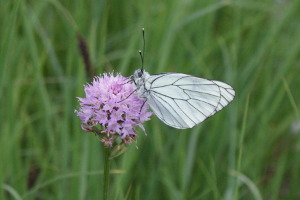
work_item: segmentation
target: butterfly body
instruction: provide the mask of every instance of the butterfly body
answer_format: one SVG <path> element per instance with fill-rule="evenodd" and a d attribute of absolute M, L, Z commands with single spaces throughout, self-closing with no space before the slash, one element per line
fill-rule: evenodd
<path fill-rule="evenodd" d="M 151 75 L 147 72 L 143 71 L 140 69 L 139 69 L 135 71 L 133 77 L 134 82 L 137 88 L 136 91 L 139 97 L 144 99 L 146 100 L 148 95 L 147 94 L 147 90 L 148 92 L 151 87 L 151 86 L 147 80 L 150 76 Z"/>

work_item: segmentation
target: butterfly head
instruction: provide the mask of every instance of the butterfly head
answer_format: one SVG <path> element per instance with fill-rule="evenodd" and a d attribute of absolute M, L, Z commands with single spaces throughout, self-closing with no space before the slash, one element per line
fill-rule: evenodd
<path fill-rule="evenodd" d="M 143 77 L 144 71 L 143 69 L 139 69 L 135 71 L 134 74 L 134 79 L 138 79 Z"/>
<path fill-rule="evenodd" d="M 145 80 L 150 76 L 148 72 L 147 72 L 142 69 L 137 69 L 134 73 L 133 78 L 134 82 L 136 85 L 140 85 L 144 84 Z"/>

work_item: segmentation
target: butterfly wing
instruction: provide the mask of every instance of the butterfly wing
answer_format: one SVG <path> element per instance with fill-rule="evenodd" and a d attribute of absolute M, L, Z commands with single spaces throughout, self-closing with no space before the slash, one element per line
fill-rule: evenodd
<path fill-rule="evenodd" d="M 153 111 L 161 121 L 170 126 L 179 129 L 191 128 L 218 112 L 232 101 L 235 95 L 235 92 L 231 86 L 225 83 L 218 81 L 204 79 L 185 74 L 177 73 L 166 73 L 162 74 L 152 75 L 146 80 L 147 102 Z"/>

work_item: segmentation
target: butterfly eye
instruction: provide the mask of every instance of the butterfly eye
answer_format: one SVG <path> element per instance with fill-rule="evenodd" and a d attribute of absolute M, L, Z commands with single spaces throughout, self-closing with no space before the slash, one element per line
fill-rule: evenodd
<path fill-rule="evenodd" d="M 142 77 L 143 73 L 143 71 L 141 69 L 138 73 L 138 77 Z"/>

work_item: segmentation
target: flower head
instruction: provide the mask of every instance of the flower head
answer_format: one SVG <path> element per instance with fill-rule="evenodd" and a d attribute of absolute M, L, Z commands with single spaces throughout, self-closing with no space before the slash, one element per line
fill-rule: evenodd
<path fill-rule="evenodd" d="M 136 126 L 140 127 L 144 130 L 142 122 L 149 120 L 152 113 L 148 111 L 148 107 L 143 100 L 138 97 L 134 91 L 136 89 L 134 84 L 130 83 L 130 79 L 124 77 L 119 74 L 115 76 L 111 73 L 109 74 L 103 74 L 103 76 L 95 77 L 92 83 L 84 86 L 86 97 L 82 98 L 78 98 L 80 103 L 80 107 L 76 112 L 82 122 L 82 130 L 89 132 L 94 132 L 99 136 L 101 141 L 107 146 L 112 146 L 115 140 L 120 137 L 124 143 L 128 144 L 135 140 L 137 135 Z"/>

